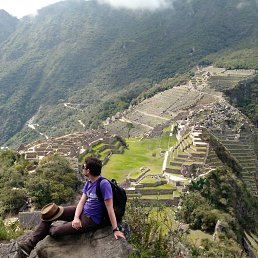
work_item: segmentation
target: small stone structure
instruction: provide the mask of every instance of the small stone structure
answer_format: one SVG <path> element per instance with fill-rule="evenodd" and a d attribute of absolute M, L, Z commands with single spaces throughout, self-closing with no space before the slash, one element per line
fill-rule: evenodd
<path fill-rule="evenodd" d="M 36 211 L 32 212 L 19 212 L 18 217 L 20 223 L 23 228 L 34 228 L 39 223 L 41 218 L 41 214 L 40 211 Z"/>

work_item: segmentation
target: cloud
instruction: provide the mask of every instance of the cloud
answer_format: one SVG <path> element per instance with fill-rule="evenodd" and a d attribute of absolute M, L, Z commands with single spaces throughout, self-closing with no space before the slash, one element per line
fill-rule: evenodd
<path fill-rule="evenodd" d="M 238 9 L 242 9 L 251 4 L 250 3 L 250 2 L 243 0 L 242 0 L 237 4 L 236 8 Z"/>
<path fill-rule="evenodd" d="M 126 8 L 135 10 L 138 9 L 153 10 L 151 11 L 158 9 L 166 8 L 170 7 L 171 3 L 171 0 L 96 0 L 101 4 L 108 4 L 115 8 Z"/>
<path fill-rule="evenodd" d="M 239 0 L 239 1 L 236 6 L 236 8 L 240 10 L 245 8 L 249 6 L 252 6 L 254 3 L 258 8 L 258 0 L 251 1 L 249 0 Z"/>
<path fill-rule="evenodd" d="M 16 0 L 12 0 L 4 1 L 0 0 L 0 9 L 3 9 L 12 15 L 13 15 L 19 18 L 22 18 L 23 16 L 33 14 L 33 15 L 37 14 L 37 10 L 48 5 L 61 1 L 63 0 L 22 0 L 24 1 Z"/>

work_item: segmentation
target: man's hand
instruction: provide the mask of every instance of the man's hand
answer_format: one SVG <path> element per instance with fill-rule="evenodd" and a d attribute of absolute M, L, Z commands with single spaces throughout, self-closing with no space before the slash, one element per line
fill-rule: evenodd
<path fill-rule="evenodd" d="M 72 227 L 76 229 L 77 230 L 81 228 L 82 227 L 81 220 L 78 218 L 74 218 L 74 220 L 72 222 Z"/>
<path fill-rule="evenodd" d="M 114 231 L 114 236 L 117 240 L 119 237 L 126 239 L 123 232 L 119 231 Z"/>

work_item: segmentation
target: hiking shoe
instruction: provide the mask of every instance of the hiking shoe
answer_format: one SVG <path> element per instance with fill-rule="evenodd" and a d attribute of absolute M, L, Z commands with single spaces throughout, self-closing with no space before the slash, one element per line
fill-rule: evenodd
<path fill-rule="evenodd" d="M 33 248 L 29 243 L 23 242 L 18 242 L 18 246 L 19 246 L 21 252 L 27 257 L 29 256 Z"/>

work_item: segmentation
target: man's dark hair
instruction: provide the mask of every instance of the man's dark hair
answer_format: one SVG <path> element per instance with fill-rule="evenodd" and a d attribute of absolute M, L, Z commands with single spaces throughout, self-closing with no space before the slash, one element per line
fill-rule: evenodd
<path fill-rule="evenodd" d="M 90 174 L 92 174 L 94 176 L 99 176 L 101 174 L 102 164 L 101 160 L 97 159 L 99 158 L 93 157 L 87 157 L 85 160 L 86 168 L 90 170 Z"/>

